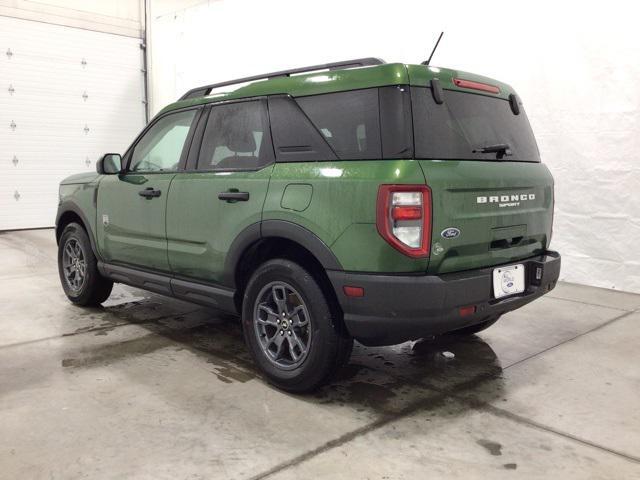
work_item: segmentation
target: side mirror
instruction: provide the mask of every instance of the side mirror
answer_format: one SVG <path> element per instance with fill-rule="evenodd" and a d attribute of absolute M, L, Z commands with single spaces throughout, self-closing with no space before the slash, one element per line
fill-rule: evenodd
<path fill-rule="evenodd" d="M 96 166 L 97 173 L 102 174 L 119 174 L 122 170 L 122 158 L 120 154 L 114 153 L 106 153 L 102 158 L 97 161 Z"/>

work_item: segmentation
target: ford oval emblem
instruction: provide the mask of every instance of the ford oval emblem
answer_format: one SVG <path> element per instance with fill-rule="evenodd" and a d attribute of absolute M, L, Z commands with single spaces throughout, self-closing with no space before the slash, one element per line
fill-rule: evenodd
<path fill-rule="evenodd" d="M 450 227 L 445 229 L 441 232 L 441 236 L 446 239 L 450 239 L 458 237 L 461 233 L 459 229 L 454 227 Z"/>

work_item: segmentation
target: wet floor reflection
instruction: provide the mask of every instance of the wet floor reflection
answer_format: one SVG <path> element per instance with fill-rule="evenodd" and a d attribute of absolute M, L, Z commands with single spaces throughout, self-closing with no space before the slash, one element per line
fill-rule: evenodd
<path fill-rule="evenodd" d="M 394 414 L 417 404 L 424 403 L 426 398 L 437 403 L 445 396 L 471 390 L 481 382 L 486 393 L 488 383 L 496 396 L 502 395 L 501 364 L 492 348 L 478 336 L 460 337 L 451 336 L 427 339 L 389 347 L 367 347 L 356 343 L 350 362 L 338 374 L 334 381 L 313 394 L 299 397 L 301 401 L 327 406 L 335 405 L 378 414 Z M 104 337 L 104 342 L 93 346 L 84 344 L 66 352 L 62 362 L 63 368 L 80 369 L 103 366 L 166 350 L 168 356 L 186 351 L 203 359 L 208 364 L 215 379 L 227 384 L 242 383 L 255 380 L 266 383 L 255 368 L 246 349 L 238 320 L 234 317 L 222 315 L 215 311 L 152 295 L 147 297 L 121 301 L 87 313 L 87 319 L 91 319 L 91 324 L 79 329 L 77 333 L 92 334 Z M 117 338 L 115 332 L 124 325 L 135 325 L 149 332 L 141 336 Z"/>

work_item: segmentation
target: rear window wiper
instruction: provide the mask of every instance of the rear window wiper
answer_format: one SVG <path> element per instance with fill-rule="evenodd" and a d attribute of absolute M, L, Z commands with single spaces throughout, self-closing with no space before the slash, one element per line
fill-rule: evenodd
<path fill-rule="evenodd" d="M 511 148 L 509 144 L 493 144 L 495 145 L 490 145 L 482 147 L 472 150 L 472 153 L 496 153 L 496 158 L 501 159 L 505 156 L 511 156 L 512 154 Z"/>

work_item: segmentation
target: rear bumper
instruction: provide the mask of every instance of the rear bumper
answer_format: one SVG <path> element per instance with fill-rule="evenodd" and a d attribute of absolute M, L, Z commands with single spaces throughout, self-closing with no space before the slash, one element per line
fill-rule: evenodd
<path fill-rule="evenodd" d="M 524 264 L 526 269 L 525 292 L 499 300 L 492 298 L 492 272 L 497 266 L 468 271 L 440 275 L 402 276 L 395 275 L 365 274 L 334 271 L 327 271 L 343 311 L 346 325 L 352 336 L 365 345 L 390 345 L 430 335 L 439 334 L 480 323 L 489 316 L 500 315 L 523 306 L 546 293 L 555 287 L 560 271 L 561 258 L 557 252 L 549 251 L 542 255 L 515 262 Z M 346 286 L 364 287 L 364 297 L 347 297 L 342 289 Z M 459 307 L 476 306 L 476 312 L 466 316 L 460 316 Z M 541 278 L 536 280 L 536 270 L 542 268 Z"/>

